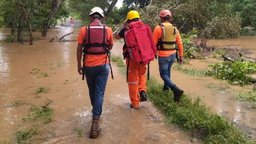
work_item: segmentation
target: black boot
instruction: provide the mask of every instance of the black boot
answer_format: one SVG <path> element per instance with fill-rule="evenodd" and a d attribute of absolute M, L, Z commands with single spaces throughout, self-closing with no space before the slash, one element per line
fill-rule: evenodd
<path fill-rule="evenodd" d="M 141 102 L 146 101 L 147 101 L 147 98 L 146 93 L 143 89 L 140 93 L 140 100 Z"/>
<path fill-rule="evenodd" d="M 169 87 L 164 85 L 163 87 L 163 91 L 169 91 Z"/>
<path fill-rule="evenodd" d="M 180 99 L 183 93 L 183 90 L 182 90 L 176 86 L 172 87 L 171 88 L 172 92 L 173 90 L 174 96 L 174 102 L 178 102 L 176 103 L 180 102 Z"/>

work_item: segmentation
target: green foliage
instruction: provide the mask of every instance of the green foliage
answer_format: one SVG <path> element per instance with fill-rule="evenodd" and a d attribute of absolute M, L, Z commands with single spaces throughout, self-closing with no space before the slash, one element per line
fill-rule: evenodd
<path fill-rule="evenodd" d="M 256 36 L 256 32 L 250 29 L 246 28 L 242 28 L 241 30 L 240 28 L 240 35 L 243 36 Z"/>
<path fill-rule="evenodd" d="M 116 28 L 111 27 L 110 24 L 116 24 L 114 25 L 119 24 L 120 26 L 125 19 L 126 19 L 127 13 L 128 13 L 130 9 L 126 6 L 124 6 L 120 8 L 119 9 L 115 8 L 113 10 L 108 16 L 106 23 L 109 25 L 107 26 L 110 26 L 114 31 Z"/>
<path fill-rule="evenodd" d="M 135 8 L 140 7 L 138 8 L 143 8 L 149 4 L 150 2 L 150 0 L 123 0 L 123 4 L 129 7 L 130 8 Z"/>
<path fill-rule="evenodd" d="M 185 68 L 181 65 L 174 65 L 174 67 L 173 68 L 177 70 L 179 70 L 186 74 L 192 75 L 196 76 L 194 75 L 207 76 L 212 76 L 213 75 L 212 72 L 204 70 L 195 69 L 191 69 Z"/>
<path fill-rule="evenodd" d="M 43 123 L 47 124 L 51 122 L 52 120 L 51 116 L 52 116 L 53 111 L 54 110 L 49 107 L 32 107 L 31 109 L 31 113 L 27 116 L 21 119 L 24 121 L 33 120 L 35 120 L 42 119 L 46 121 Z"/>
<path fill-rule="evenodd" d="M 78 138 L 82 138 L 82 130 L 78 129 L 74 129 L 77 133 L 78 134 Z"/>
<path fill-rule="evenodd" d="M 31 139 L 32 136 L 37 134 L 37 132 L 38 128 L 35 126 L 34 125 L 31 129 L 27 130 L 20 130 L 16 132 L 17 142 L 19 144 L 28 144 L 30 139 Z"/>
<path fill-rule="evenodd" d="M 13 42 L 17 37 L 14 35 L 11 35 L 7 36 L 7 37 L 5 41 L 9 43 Z"/>
<path fill-rule="evenodd" d="M 180 103 L 178 104 L 173 101 L 173 93 L 167 93 L 162 91 L 162 86 L 157 83 L 155 79 L 150 79 L 152 80 L 147 81 L 147 94 L 150 101 L 154 103 L 157 107 L 165 113 L 169 122 L 174 123 L 187 130 L 192 131 L 193 135 L 206 142 L 206 143 L 221 144 L 219 143 L 246 144 L 254 144 L 255 142 L 254 140 L 250 139 L 248 135 L 244 133 L 237 129 L 234 125 L 229 123 L 217 114 L 211 114 L 209 110 L 206 106 L 202 104 L 199 98 L 195 99 L 194 101 L 188 96 L 183 94 Z"/>
<path fill-rule="evenodd" d="M 251 78 L 245 75 L 248 74 L 252 74 L 256 72 L 256 63 L 251 63 L 253 62 L 247 61 L 242 62 L 239 60 L 235 60 L 234 63 L 233 63 L 229 61 L 221 63 L 217 63 L 212 65 L 213 68 L 211 72 L 216 78 L 226 80 L 230 83 L 233 84 L 241 84 L 239 85 L 249 84 L 251 80 Z"/>
<path fill-rule="evenodd" d="M 235 98 L 238 100 L 243 101 L 256 101 L 256 93 L 252 91 L 248 91 L 244 93 L 239 93 L 239 96 Z"/>
<path fill-rule="evenodd" d="M 46 88 L 44 87 L 39 87 L 37 91 L 38 94 L 44 92 L 45 92 Z"/>
<path fill-rule="evenodd" d="M 199 52 L 200 49 L 196 48 L 191 40 L 195 38 L 197 38 L 197 30 L 194 30 L 186 34 L 181 33 L 182 42 L 184 50 L 183 52 L 183 56 L 189 58 L 193 57 L 192 56 L 191 54 L 197 52 Z"/>
<path fill-rule="evenodd" d="M 111 61 L 116 63 L 119 68 L 120 68 L 122 73 L 125 74 L 126 74 L 126 66 L 123 59 L 119 56 L 115 56 L 111 55 Z"/>
<path fill-rule="evenodd" d="M 205 30 L 202 31 L 202 37 L 210 39 L 224 39 L 238 37 L 240 34 L 241 23 L 241 19 L 238 17 L 232 17 L 227 16 L 223 17 L 216 17 L 209 22 Z"/>

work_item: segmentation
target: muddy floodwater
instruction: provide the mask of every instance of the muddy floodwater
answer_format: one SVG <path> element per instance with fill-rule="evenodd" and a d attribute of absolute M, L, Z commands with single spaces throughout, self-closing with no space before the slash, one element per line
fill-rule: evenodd
<path fill-rule="evenodd" d="M 30 142 L 34 144 L 106 144 L 177 144 L 202 143 L 174 125 L 171 126 L 165 123 L 165 117 L 149 101 L 141 103 L 139 110 L 129 109 L 129 103 L 128 88 L 125 77 L 113 63 L 114 80 L 109 76 L 104 99 L 103 112 L 100 122 L 102 132 L 96 140 L 89 139 L 89 135 L 92 115 L 91 108 L 86 81 L 81 81 L 81 76 L 77 74 L 76 51 L 77 44 L 75 41 L 80 28 L 64 27 L 58 28 L 50 29 L 46 38 L 40 37 L 39 33 L 34 33 L 38 38 L 33 45 L 14 43 L 6 43 L 3 41 L 7 34 L 5 30 L 0 33 L 0 123 L 0 143 L 17 143 L 16 136 L 16 132 L 20 130 L 29 130 L 34 126 L 38 128 L 37 134 L 33 135 Z M 223 81 L 207 77 L 190 76 L 174 70 L 172 76 L 174 82 L 193 98 L 200 97 L 205 104 L 211 109 L 211 112 L 218 113 L 254 138 L 256 134 L 256 110 L 251 108 L 253 103 L 237 101 L 236 98 L 240 92 L 245 92 L 252 88 L 252 85 L 243 87 L 237 86 L 232 86 Z M 52 120 L 48 125 L 39 120 L 35 121 L 23 121 L 22 119 L 29 115 L 31 106 L 41 107 L 47 105 L 54 110 Z M 252 53 L 250 56 L 256 56 L 256 37 L 245 37 L 251 41 L 246 41 L 246 46 L 241 40 L 237 48 L 246 48 Z M 208 63 L 215 60 L 191 60 L 189 66 L 202 69 L 206 68 Z M 151 63 L 150 75 L 162 83 L 159 75 L 157 61 Z M 112 52 L 113 55 L 121 55 L 123 42 L 116 40 Z M 70 42 L 59 42 L 58 39 L 65 34 L 75 32 L 67 37 Z M 248 42 L 250 42 L 251 46 L 247 46 Z M 53 42 L 48 42 L 53 38 Z M 40 88 L 44 91 L 39 92 Z"/>

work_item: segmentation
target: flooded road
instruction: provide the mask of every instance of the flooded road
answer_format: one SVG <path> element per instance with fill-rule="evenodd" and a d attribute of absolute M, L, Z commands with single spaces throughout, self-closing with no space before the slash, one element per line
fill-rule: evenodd
<path fill-rule="evenodd" d="M 28 130 L 34 125 L 38 127 L 38 133 L 31 138 L 31 143 L 40 144 L 80 144 L 84 143 L 97 144 L 157 144 L 178 144 L 201 143 L 192 138 L 186 133 L 174 126 L 170 126 L 165 123 L 165 118 L 149 101 L 141 103 L 141 110 L 129 109 L 129 102 L 128 89 L 125 76 L 120 73 L 117 67 L 113 63 L 114 80 L 109 76 L 104 100 L 103 113 L 101 117 L 100 124 L 102 131 L 98 139 L 93 140 L 88 138 L 91 124 L 91 108 L 86 81 L 82 81 L 80 75 L 78 75 L 76 67 L 76 42 L 57 42 L 62 35 L 75 31 L 67 38 L 70 40 L 75 40 L 80 28 L 75 28 L 63 27 L 49 30 L 47 38 L 41 38 L 35 42 L 32 46 L 26 44 L 0 42 L 0 112 L 1 116 L 0 121 L 0 143 L 8 142 L 13 143 L 17 142 L 15 133 L 19 130 Z M 256 132 L 256 120 L 255 109 L 247 108 L 252 103 L 242 102 L 235 99 L 239 92 L 245 92 L 253 86 L 240 87 L 228 85 L 226 82 L 206 77 L 190 76 L 174 70 L 172 74 L 173 81 L 189 95 L 194 98 L 200 97 L 205 104 L 210 107 L 212 112 L 216 112 L 248 133 L 255 138 Z M 27 116 L 30 112 L 31 106 L 41 107 L 48 104 L 54 110 L 51 123 L 45 124 L 41 121 L 22 121 L 22 118 Z M 192 60 L 190 63 L 192 67 L 204 69 L 211 61 Z M 150 74 L 162 83 L 159 75 L 157 61 L 151 63 Z M 121 55 L 123 41 L 116 41 L 112 51 L 112 55 Z M 1 34 L 0 40 L 4 39 L 5 35 Z M 48 41 L 55 37 L 53 42 Z M 43 92 L 37 92 L 43 88 Z"/>
<path fill-rule="evenodd" d="M 76 65 L 76 42 L 57 42 L 62 35 L 73 31 L 78 32 L 78 28 L 61 28 L 51 29 L 48 33 L 47 38 L 42 38 L 36 33 L 40 40 L 35 41 L 33 45 L 14 43 L 9 44 L 2 41 L 0 47 L 0 92 L 0 115 L 1 113 L 0 123 L 1 127 L 0 132 L 0 143 L 17 143 L 16 132 L 20 130 L 28 131 L 34 127 L 37 127 L 37 134 L 33 135 L 29 142 L 36 144 L 78 144 L 82 143 L 113 144 L 138 144 L 142 143 L 153 144 L 157 143 L 164 144 L 178 144 L 201 143 L 193 140 L 187 133 L 183 132 L 174 126 L 168 126 L 165 122 L 164 116 L 149 102 L 145 102 L 141 104 L 141 110 L 130 109 L 129 104 L 128 87 L 126 83 L 126 79 L 113 64 L 114 80 L 109 77 L 104 100 L 103 113 L 101 117 L 100 124 L 102 132 L 98 139 L 93 140 L 88 138 L 92 119 L 91 108 L 86 81 L 82 81 L 80 75 L 78 75 Z M 54 110 L 51 123 L 44 125 L 42 120 L 32 121 L 23 121 L 22 119 L 30 114 L 30 108 L 33 106 L 40 107 L 47 105 Z M 113 54 L 119 54 L 122 45 L 116 44 L 113 49 Z M 69 36 L 70 41 L 76 39 L 78 34 L 75 33 Z M 47 42 L 54 37 L 56 39 L 52 42 Z"/>

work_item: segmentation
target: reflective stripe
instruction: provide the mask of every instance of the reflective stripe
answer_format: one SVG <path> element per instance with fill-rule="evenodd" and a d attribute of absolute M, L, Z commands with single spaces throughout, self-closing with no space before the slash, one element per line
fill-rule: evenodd
<path fill-rule="evenodd" d="M 96 28 L 97 29 L 98 28 L 103 29 L 103 26 L 90 26 L 90 28 Z M 88 27 L 87 28 L 88 30 Z"/>
<path fill-rule="evenodd" d="M 138 84 L 138 80 L 137 82 L 126 82 L 129 84 Z"/>

